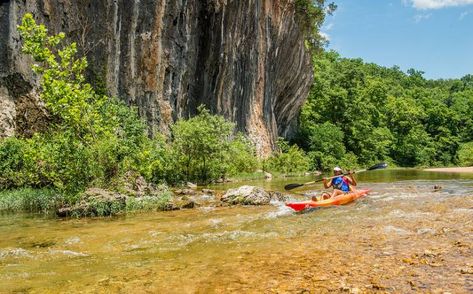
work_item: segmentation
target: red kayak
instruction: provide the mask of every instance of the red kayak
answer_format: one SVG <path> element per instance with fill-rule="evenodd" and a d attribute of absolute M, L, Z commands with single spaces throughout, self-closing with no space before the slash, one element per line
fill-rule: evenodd
<path fill-rule="evenodd" d="M 286 203 L 286 206 L 290 207 L 296 211 L 301 211 L 307 208 L 322 207 L 337 205 L 342 205 L 347 204 L 351 202 L 368 194 L 369 189 L 363 189 L 334 197 L 329 199 L 317 201 L 313 201 L 293 202 Z"/>

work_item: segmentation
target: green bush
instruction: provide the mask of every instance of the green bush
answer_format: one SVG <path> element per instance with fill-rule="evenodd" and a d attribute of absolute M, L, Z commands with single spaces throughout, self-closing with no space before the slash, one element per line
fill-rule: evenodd
<path fill-rule="evenodd" d="M 163 192 L 157 197 L 146 196 L 138 198 L 130 197 L 127 199 L 126 206 L 126 211 L 131 212 L 139 210 L 164 210 L 171 199 L 172 195 L 170 191 L 165 191 L 167 192 Z"/>
<path fill-rule="evenodd" d="M 323 124 L 311 126 L 309 133 L 309 155 L 312 169 L 319 170 L 330 170 L 333 166 L 341 164 L 338 162 L 345 156 L 346 150 L 343 142 L 344 138 L 344 135 L 340 128 L 329 122 Z"/>
<path fill-rule="evenodd" d="M 286 174 L 293 174 L 308 171 L 310 164 L 310 159 L 306 156 L 305 152 L 296 145 L 289 146 L 286 141 L 279 140 L 278 145 L 279 151 L 274 153 L 266 162 L 266 167 L 269 171 L 281 173 Z"/>
<path fill-rule="evenodd" d="M 181 154 L 174 149 L 171 143 L 167 143 L 163 136 L 156 136 L 154 139 L 148 140 L 131 156 L 126 157 L 123 163 L 122 171 L 132 171 L 144 177 L 149 182 L 157 184 L 178 184 L 188 180 L 183 172 L 184 168 L 181 164 L 182 162 Z"/>
<path fill-rule="evenodd" d="M 398 136 L 397 144 L 392 147 L 393 158 L 397 158 L 399 163 L 403 166 L 429 166 L 432 162 L 433 156 L 435 152 L 434 144 L 431 138 L 425 130 L 421 126 L 417 126 L 409 130 L 407 134 L 402 136 Z"/>
<path fill-rule="evenodd" d="M 15 138 L 7 138 L 3 139 L 0 139 L 0 190 L 23 186 L 29 183 L 26 170 L 31 170 L 32 164 L 25 155 L 27 152 L 28 145 L 26 140 L 22 140 Z"/>
<path fill-rule="evenodd" d="M 233 136 L 234 124 L 226 120 L 221 116 L 209 114 L 211 113 L 201 105 L 198 109 L 198 115 L 187 120 L 180 120 L 172 127 L 171 158 L 176 170 L 181 177 L 173 179 L 169 179 L 169 182 L 175 182 L 181 178 L 187 181 L 196 181 L 202 183 L 206 183 L 220 178 L 224 178 L 230 174 L 235 174 L 241 172 L 248 172 L 256 167 L 256 159 L 251 144 L 240 135 Z"/>
<path fill-rule="evenodd" d="M 232 176 L 239 174 L 246 174 L 254 172 L 258 167 L 258 162 L 254 145 L 245 137 L 241 134 L 236 135 L 230 143 L 228 152 L 225 153 L 225 170 L 227 175 Z"/>
<path fill-rule="evenodd" d="M 458 151 L 458 162 L 460 166 L 473 166 L 473 142 L 470 142 L 466 143 L 462 143 Z"/>
<path fill-rule="evenodd" d="M 23 188 L 18 190 L 8 191 L 0 191 L 0 211 L 13 212 L 23 211 L 28 212 L 40 212 L 47 213 L 52 211 L 58 207 L 64 200 L 61 194 L 49 189 L 39 189 Z"/>

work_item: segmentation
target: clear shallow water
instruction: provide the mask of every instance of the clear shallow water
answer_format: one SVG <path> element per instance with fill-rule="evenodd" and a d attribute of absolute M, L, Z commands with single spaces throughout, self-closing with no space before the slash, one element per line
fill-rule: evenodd
<path fill-rule="evenodd" d="M 112 218 L 90 219 L 55 219 L 26 215 L 0 215 L 0 293 L 25 292 L 37 293 L 50 292 L 152 292 L 181 293 L 236 292 L 357 291 L 423 292 L 448 291 L 455 293 L 467 293 L 473 290 L 473 175 L 444 174 L 411 170 L 389 170 L 359 174 L 360 187 L 370 187 L 373 192 L 367 197 L 347 206 L 319 209 L 297 214 L 278 202 L 265 207 L 201 208 L 183 211 L 146 213 Z M 311 181 L 310 178 L 262 181 L 267 189 L 281 190 L 286 183 Z M 433 185 L 443 186 L 441 191 L 433 192 Z M 292 194 L 293 199 L 305 199 L 302 195 Z"/>
<path fill-rule="evenodd" d="M 459 181 L 464 180 L 473 180 L 473 173 L 461 173 L 439 172 L 433 172 L 416 169 L 390 169 L 386 170 L 379 170 L 363 172 L 354 175 L 361 185 L 369 183 L 377 183 L 381 182 L 385 183 L 394 182 L 414 180 L 438 181 L 447 180 L 455 180 Z M 285 186 L 289 183 L 304 183 L 320 179 L 323 177 L 321 176 L 306 176 L 302 177 L 275 178 L 272 180 L 258 180 L 239 182 L 240 181 L 209 186 L 212 188 L 221 189 L 227 189 L 241 186 L 243 184 L 259 186 L 272 190 L 283 191 Z M 322 189 L 322 182 L 313 186 L 309 187 L 309 189 Z M 306 189 L 298 189 L 294 191 L 300 191 Z"/>

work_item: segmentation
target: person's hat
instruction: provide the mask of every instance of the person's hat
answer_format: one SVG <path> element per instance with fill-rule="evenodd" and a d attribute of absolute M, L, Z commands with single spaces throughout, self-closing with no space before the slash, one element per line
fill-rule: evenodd
<path fill-rule="evenodd" d="M 337 166 L 332 170 L 335 171 L 341 171 L 343 170 L 339 167 Z"/>

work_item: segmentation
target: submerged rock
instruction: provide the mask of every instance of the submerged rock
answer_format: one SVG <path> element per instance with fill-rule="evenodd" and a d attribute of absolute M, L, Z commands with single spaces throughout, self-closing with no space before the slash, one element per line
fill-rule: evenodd
<path fill-rule="evenodd" d="M 181 208 L 184 209 L 191 209 L 195 207 L 196 207 L 196 202 L 193 201 L 193 200 L 190 200 L 186 201 L 186 202 L 182 204 Z"/>
<path fill-rule="evenodd" d="M 176 203 L 170 202 L 166 204 L 165 203 L 163 210 L 166 211 L 171 211 L 180 210 L 180 207 L 175 204 Z"/>

